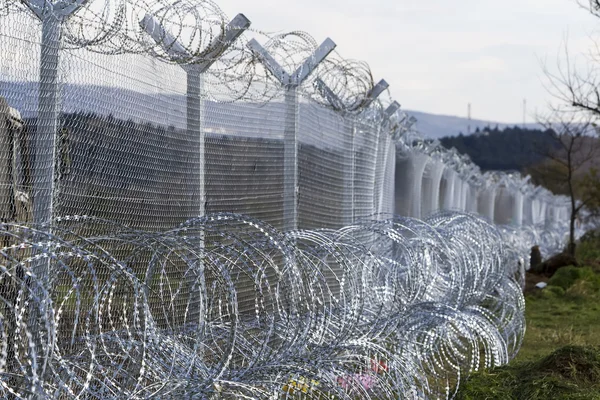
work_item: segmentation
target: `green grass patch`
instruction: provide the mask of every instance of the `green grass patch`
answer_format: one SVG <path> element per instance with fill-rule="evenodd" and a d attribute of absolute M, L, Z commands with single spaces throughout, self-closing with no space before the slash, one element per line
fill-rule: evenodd
<path fill-rule="evenodd" d="M 590 346 L 600 346 L 600 275 L 585 267 L 565 267 L 558 270 L 556 274 L 550 279 L 548 287 L 526 296 L 526 313 L 527 329 L 522 348 L 515 361 L 529 361 L 538 359 L 550 353 L 560 347 L 569 345 Z"/>
<path fill-rule="evenodd" d="M 596 242 L 591 240 L 587 240 L 577 244 L 576 253 L 576 258 L 586 263 L 586 264 L 592 261 L 600 261 L 600 248 Z"/>
<path fill-rule="evenodd" d="M 587 233 L 584 236 L 577 245 L 576 250 L 576 257 L 579 263 L 590 266 L 595 272 L 600 272 L 600 232 L 591 231 Z"/>
<path fill-rule="evenodd" d="M 526 296 L 526 311 L 527 329 L 522 348 L 518 355 L 509 365 L 475 374 L 462 383 L 457 399 L 516 399 L 520 400 L 553 399 L 600 399 L 600 275 L 593 267 L 562 267 L 549 281 L 549 286 L 542 290 L 538 290 Z"/>
<path fill-rule="evenodd" d="M 491 371 L 474 375 L 467 382 L 462 385 L 457 399 L 468 400 L 478 400 L 483 399 L 496 400 L 534 400 L 563 399 L 567 400 L 584 399 L 600 399 L 600 349 L 591 347 L 571 346 L 564 346 L 538 361 L 514 363 L 504 367 L 497 368 Z"/>
<path fill-rule="evenodd" d="M 591 267 L 579 267 L 569 266 L 558 269 L 548 282 L 549 285 L 559 287 L 566 291 L 574 285 L 575 285 L 577 281 L 582 281 L 596 289 L 596 290 L 600 288 L 600 277 Z"/>

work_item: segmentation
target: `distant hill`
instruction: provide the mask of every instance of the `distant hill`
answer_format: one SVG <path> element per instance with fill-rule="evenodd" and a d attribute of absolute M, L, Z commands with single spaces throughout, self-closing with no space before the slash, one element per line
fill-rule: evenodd
<path fill-rule="evenodd" d="M 440 142 L 447 148 L 455 148 L 462 154 L 466 154 L 483 170 L 513 170 L 524 172 L 529 168 L 544 161 L 546 155 L 557 143 L 552 137 L 552 131 L 537 129 L 523 129 L 519 127 L 509 127 L 502 129 L 494 128 L 490 129 L 486 128 L 476 134 L 468 135 L 463 135 L 441 138 Z"/>
<path fill-rule="evenodd" d="M 516 125 L 522 127 L 522 124 L 513 124 L 497 123 L 492 121 L 476 120 L 469 121 L 468 119 L 456 116 L 452 116 L 433 114 L 418 111 L 404 110 L 409 114 L 414 116 L 417 120 L 416 126 L 418 131 L 427 138 L 436 139 L 449 136 L 456 136 L 461 133 L 467 135 L 469 124 L 471 128 L 471 132 L 475 132 L 477 128 L 482 131 L 488 126 L 492 128 L 497 127 L 501 129 L 512 127 Z M 525 129 L 539 129 L 540 125 L 535 123 L 525 124 Z"/>
<path fill-rule="evenodd" d="M 123 88 L 89 85 L 63 84 L 61 88 L 62 92 L 62 109 L 63 113 L 88 112 L 103 115 L 112 115 L 116 118 L 127 119 L 131 118 L 136 122 L 147 122 L 184 129 L 185 125 L 185 96 L 172 93 L 142 93 Z M 250 137 L 276 138 L 281 135 L 281 124 L 265 124 L 261 118 L 253 118 L 254 112 L 251 108 L 261 108 L 272 112 L 273 117 L 282 112 L 282 104 L 277 102 L 252 104 L 230 103 L 221 104 L 208 101 L 205 105 L 206 109 L 206 126 L 208 130 L 223 134 L 233 133 Z M 417 111 L 405 111 L 417 118 L 417 129 L 427 138 L 437 139 L 448 136 L 455 136 L 461 133 L 467 134 L 469 123 L 468 118 L 433 114 Z M 9 104 L 19 110 L 24 117 L 35 117 L 37 113 L 37 102 L 31 100 L 37 97 L 37 82 L 0 82 L 0 95 L 6 98 Z M 471 120 L 471 133 L 478 129 L 483 130 L 486 126 L 504 128 L 514 124 L 497 124 L 493 121 Z M 323 108 L 319 111 L 321 119 L 334 112 Z M 528 128 L 538 128 L 537 124 L 527 124 Z M 306 119 L 300 118 L 300 124 Z M 301 108 L 307 107 L 301 104 Z"/>
<path fill-rule="evenodd" d="M 66 114 L 76 113 L 81 114 L 89 113 L 99 116 L 111 116 L 115 118 L 140 124 L 149 124 L 176 129 L 185 129 L 187 124 L 186 115 L 186 99 L 184 95 L 165 92 L 147 93 L 123 88 L 89 85 L 63 84 L 61 88 L 61 113 Z M 204 129 L 207 134 L 278 140 L 283 138 L 285 108 L 282 102 L 243 102 L 221 103 L 208 100 L 203 103 Z M 340 135 L 332 135 L 330 131 L 314 132 L 316 127 L 315 120 L 328 121 L 342 129 L 339 115 L 327 108 L 310 106 L 305 103 L 300 103 L 299 110 L 300 141 L 307 144 L 323 147 L 334 148 L 342 146 L 344 138 Z M 0 82 L 0 96 L 4 97 L 10 106 L 19 110 L 23 118 L 37 118 L 38 83 L 32 82 Z M 307 113 L 312 118 L 303 118 Z"/>

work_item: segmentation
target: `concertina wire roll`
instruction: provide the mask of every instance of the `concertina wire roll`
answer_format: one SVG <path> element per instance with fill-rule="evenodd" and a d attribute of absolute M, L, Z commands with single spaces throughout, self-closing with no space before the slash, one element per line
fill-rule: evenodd
<path fill-rule="evenodd" d="M 518 252 L 498 228 L 472 214 L 442 211 L 424 220 L 399 217 L 362 223 L 335 230 L 302 230 L 283 233 L 260 221 L 241 215 L 222 213 L 191 220 L 167 232 L 144 232 L 84 215 L 56 219 L 49 234 L 47 227 L 4 223 L 1 274 L 3 285 L 1 324 L 2 396 L 18 398 L 263 398 L 451 398 L 460 380 L 475 370 L 507 363 L 518 352 L 525 330 L 524 301 L 519 280 L 523 279 Z M 43 284 L 30 268 L 39 258 L 51 260 L 53 268 L 50 284 Z M 89 226 L 103 226 L 104 235 L 82 236 Z"/>
<path fill-rule="evenodd" d="M 57 219 L 49 234 L 47 227 L 4 223 L 1 274 L 4 289 L 1 319 L 2 396 L 18 398 L 247 398 L 450 398 L 461 378 L 478 369 L 505 364 L 518 352 L 525 330 L 524 301 L 519 280 L 523 279 L 518 250 L 507 244 L 515 239 L 473 214 L 441 211 L 424 220 L 399 217 L 362 223 L 335 230 L 302 230 L 283 233 L 265 223 L 245 216 L 222 213 L 193 219 L 167 232 L 144 232 L 84 215 Z M 53 266 L 50 285 L 43 284 L 30 268 L 40 258 L 49 260 Z M 82 236 L 89 226 L 103 226 L 104 235 Z"/>

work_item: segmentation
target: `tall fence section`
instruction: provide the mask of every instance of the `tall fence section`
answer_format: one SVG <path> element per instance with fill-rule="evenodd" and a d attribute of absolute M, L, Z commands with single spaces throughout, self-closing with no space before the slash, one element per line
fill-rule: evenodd
<path fill-rule="evenodd" d="M 386 80 L 374 80 L 366 64 L 342 58 L 331 38 L 319 43 L 304 32 L 269 35 L 251 27 L 251 18 L 240 13 L 230 20 L 214 3 L 205 0 L 180 2 L 0 0 L 0 160 L 2 237 L 0 275 L 0 393 L 7 398 L 451 398 L 461 378 L 478 368 L 506 363 L 517 353 L 524 333 L 522 285 L 530 245 L 540 245 L 546 254 L 562 248 L 569 209 L 568 200 L 535 186 L 517 173 L 483 172 L 466 157 L 418 135 L 411 117 L 390 96 Z"/>

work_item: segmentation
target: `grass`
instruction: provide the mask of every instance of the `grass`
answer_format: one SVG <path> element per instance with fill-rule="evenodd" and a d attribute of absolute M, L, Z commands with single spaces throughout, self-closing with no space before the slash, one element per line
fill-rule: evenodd
<path fill-rule="evenodd" d="M 600 348 L 567 345 L 536 361 L 520 362 L 514 362 L 506 366 L 472 376 L 462 387 L 457 398 L 464 400 L 478 400 L 482 399 L 497 400 L 562 399 L 566 400 L 585 399 L 600 399 Z"/>
<path fill-rule="evenodd" d="M 555 276 L 550 279 L 548 288 L 526 296 L 526 313 L 527 329 L 522 348 L 514 361 L 531 361 L 546 355 L 561 346 L 571 345 L 592 346 L 600 346 L 600 276 L 588 268 L 565 267 L 559 270 Z"/>
<path fill-rule="evenodd" d="M 542 290 L 538 289 L 526 295 L 526 310 L 527 330 L 521 350 L 515 359 L 506 366 L 475 374 L 462 384 L 456 399 L 467 400 L 483 399 L 530 400 L 563 399 L 567 400 L 584 399 L 600 399 L 600 238 L 595 237 L 579 244 L 577 258 L 586 267 L 563 267 L 548 282 L 548 287 Z"/>
<path fill-rule="evenodd" d="M 585 265 L 589 266 L 596 272 L 600 273 L 600 239 L 596 236 L 594 236 L 589 239 L 581 242 L 577 245 L 577 259 Z"/>

